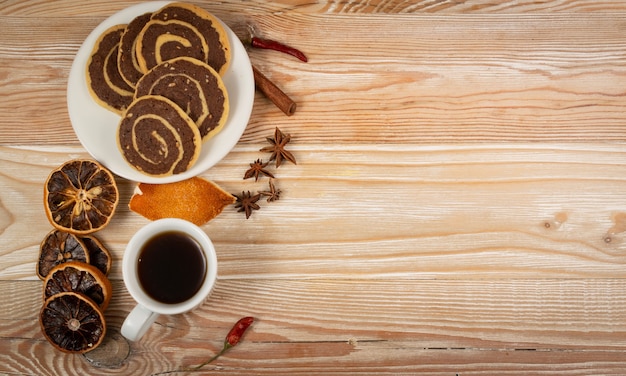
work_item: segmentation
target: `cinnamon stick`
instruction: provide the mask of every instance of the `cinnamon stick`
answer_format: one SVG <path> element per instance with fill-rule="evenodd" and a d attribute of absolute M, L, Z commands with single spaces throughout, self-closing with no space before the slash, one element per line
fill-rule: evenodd
<path fill-rule="evenodd" d="M 252 66 L 256 88 L 260 91 L 269 99 L 283 112 L 288 116 L 293 115 L 296 109 L 296 103 L 256 68 L 257 67 Z"/>

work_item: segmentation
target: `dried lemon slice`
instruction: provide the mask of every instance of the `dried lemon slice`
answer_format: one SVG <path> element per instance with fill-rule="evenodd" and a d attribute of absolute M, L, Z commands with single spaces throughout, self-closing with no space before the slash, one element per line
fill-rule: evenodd
<path fill-rule="evenodd" d="M 88 252 L 90 261 L 88 262 L 92 265 L 98 268 L 103 274 L 108 275 L 112 265 L 112 256 L 110 252 L 103 244 L 99 239 L 92 235 L 87 235 L 79 237 L 79 239 L 82 240 Z"/>
<path fill-rule="evenodd" d="M 108 224 L 113 215 L 119 200 L 119 192 L 112 173 L 95 161 L 78 159 L 69 161 L 52 171 L 46 181 L 44 189 L 44 204 L 47 217 L 55 228 L 75 234 L 85 235 L 100 230 Z"/>
<path fill-rule="evenodd" d="M 44 280 L 55 266 L 66 262 L 77 261 L 88 263 L 90 262 L 89 254 L 84 243 L 79 238 L 72 234 L 62 231 L 54 230 L 49 232 L 41 243 L 36 273 L 40 279 Z"/>
<path fill-rule="evenodd" d="M 75 353 L 83 353 L 95 348 L 103 341 L 106 331 L 106 324 L 103 312 L 92 300 L 76 292 L 63 292 L 47 298 L 40 312 L 40 326 L 45 337 L 54 347 L 64 352 Z"/>
<path fill-rule="evenodd" d="M 44 281 L 44 300 L 56 294 L 73 291 L 83 294 L 99 305 L 101 310 L 106 310 L 110 301 L 112 293 L 112 287 L 110 281 L 99 269 L 92 265 L 81 262 L 74 261 L 61 264 L 52 269 Z"/>

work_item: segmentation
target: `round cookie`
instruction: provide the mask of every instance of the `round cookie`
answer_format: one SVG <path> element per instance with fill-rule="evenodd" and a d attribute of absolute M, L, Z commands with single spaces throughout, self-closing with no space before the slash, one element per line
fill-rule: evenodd
<path fill-rule="evenodd" d="M 181 173 L 189 169 L 196 161 L 200 153 L 202 140 L 196 125 L 180 107 L 165 97 L 148 95 L 134 100 L 123 115 L 119 124 L 117 138 L 118 146 L 125 160 L 136 169 L 148 175 L 155 176 L 164 176 Z"/>
<path fill-rule="evenodd" d="M 144 73 L 161 63 L 174 58 L 185 56 L 194 58 L 202 61 L 206 61 L 208 54 L 208 46 L 205 39 L 194 26 L 182 21 L 173 20 L 163 21 L 153 19 L 146 24 L 138 36 L 136 46 L 136 56 L 140 70 Z"/>
<path fill-rule="evenodd" d="M 223 25 L 217 18 L 207 11 L 197 6 L 186 3 L 170 3 L 152 14 L 152 19 L 165 21 L 174 20 L 182 21 L 194 26 L 197 30 L 205 39 L 208 45 L 208 56 L 205 62 L 213 68 L 222 76 L 229 67 L 231 59 L 231 48 L 227 33 Z"/>
<path fill-rule="evenodd" d="M 136 41 L 139 34 L 145 25 L 150 19 L 152 13 L 148 12 L 136 17 L 127 25 L 125 30 L 121 37 L 118 55 L 118 68 L 121 76 L 127 84 L 133 88 L 135 87 L 137 82 L 143 75 L 136 58 Z"/>
<path fill-rule="evenodd" d="M 114 112 L 121 114 L 128 106 L 132 102 L 134 95 L 134 90 L 122 78 L 118 69 L 117 60 L 119 46 L 121 37 L 127 25 L 115 25 L 105 31 L 96 42 L 86 66 L 86 79 L 88 88 L 90 93 L 96 102 L 102 106 Z"/>
<path fill-rule="evenodd" d="M 219 74 L 208 65 L 200 61 L 185 56 L 167 61 L 156 66 L 146 73 L 137 83 L 135 95 L 136 98 L 148 95 L 158 95 L 163 96 L 171 100 L 184 110 L 197 125 L 203 140 L 206 140 L 219 132 L 223 127 L 228 117 L 229 111 L 229 102 L 227 90 Z"/>

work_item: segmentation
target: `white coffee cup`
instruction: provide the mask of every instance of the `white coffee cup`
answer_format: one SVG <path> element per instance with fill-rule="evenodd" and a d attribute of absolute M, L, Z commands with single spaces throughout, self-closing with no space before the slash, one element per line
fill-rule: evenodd
<path fill-rule="evenodd" d="M 209 296 L 214 286 L 217 276 L 217 259 L 214 247 L 209 237 L 201 228 L 190 222 L 180 219 L 168 218 L 154 221 L 140 229 L 131 239 L 127 245 L 123 258 L 122 265 L 123 279 L 127 289 L 137 304 L 124 321 L 121 330 L 122 335 L 133 342 L 140 339 L 146 332 L 159 315 L 173 315 L 188 312 L 201 305 Z M 206 264 L 204 279 L 195 294 L 185 301 L 178 303 L 164 303 L 152 297 L 142 286 L 138 273 L 141 253 L 148 241 L 161 234 L 173 232 L 185 234 L 196 242 L 203 253 Z"/>

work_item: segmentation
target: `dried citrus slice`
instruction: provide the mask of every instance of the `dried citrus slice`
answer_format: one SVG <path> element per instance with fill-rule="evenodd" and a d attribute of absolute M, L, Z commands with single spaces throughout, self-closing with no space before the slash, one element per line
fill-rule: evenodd
<path fill-rule="evenodd" d="M 84 353 L 97 347 L 103 341 L 106 331 L 106 324 L 104 314 L 97 304 L 81 294 L 74 292 L 63 292 L 47 298 L 40 312 L 40 326 L 45 337 L 54 347 L 64 352 L 77 353 Z"/>
<path fill-rule="evenodd" d="M 226 206 L 234 203 L 236 198 L 214 183 L 198 177 L 194 177 L 189 179 L 173 183 L 161 184 L 153 184 L 139 183 L 129 203 L 129 209 L 151 220 L 174 217 L 184 219 L 200 226 L 220 214 Z"/>
<path fill-rule="evenodd" d="M 119 199 L 119 192 L 114 178 L 111 172 L 95 161 L 78 159 L 69 161 L 52 171 L 46 181 L 44 192 L 44 201 L 46 214 L 51 223 L 58 229 L 81 235 L 98 231 L 106 226 L 113 215 Z"/>
<path fill-rule="evenodd" d="M 39 278 L 43 280 L 47 277 L 50 271 L 56 266 L 63 263 L 71 261 L 77 261 L 89 263 L 90 259 L 84 243 L 79 238 L 72 234 L 58 230 L 53 230 L 46 235 L 40 246 L 40 251 L 36 271 Z"/>
<path fill-rule="evenodd" d="M 102 243 L 99 239 L 92 235 L 87 235 L 79 237 L 85 245 L 88 252 L 90 261 L 88 262 L 92 265 L 96 267 L 103 273 L 107 275 L 111 268 L 112 264 L 112 257 L 109 251 Z"/>
<path fill-rule="evenodd" d="M 112 293 L 112 287 L 110 281 L 99 269 L 92 265 L 81 262 L 72 261 L 58 265 L 52 269 L 44 281 L 44 300 L 53 295 L 63 292 L 77 292 L 86 296 L 98 305 L 102 311 L 106 310 L 110 301 Z"/>

